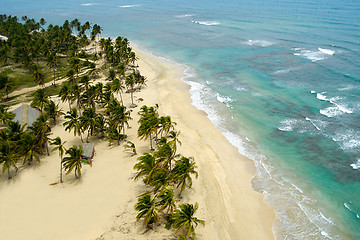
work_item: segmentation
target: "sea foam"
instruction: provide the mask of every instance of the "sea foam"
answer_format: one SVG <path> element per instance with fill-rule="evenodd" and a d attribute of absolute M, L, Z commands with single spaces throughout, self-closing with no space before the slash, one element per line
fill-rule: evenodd
<path fill-rule="evenodd" d="M 221 24 L 220 23 L 216 21 L 198 21 L 190 20 L 190 22 L 201 25 L 209 26 L 213 26 Z"/>
<path fill-rule="evenodd" d="M 123 6 L 119 6 L 119 8 L 127 8 L 138 7 L 142 5 L 121 5 Z"/>
<path fill-rule="evenodd" d="M 357 162 L 356 162 L 352 164 L 350 164 L 351 167 L 356 170 L 359 169 L 360 169 L 360 159 L 358 159 Z"/>
<path fill-rule="evenodd" d="M 294 48 L 292 49 L 296 52 L 292 54 L 296 55 L 294 56 L 301 56 L 306 58 L 314 62 L 326 59 L 329 56 L 331 56 L 335 54 L 335 51 L 334 51 L 330 49 L 324 49 L 319 47 L 317 50 L 308 50 L 301 48 Z"/>
<path fill-rule="evenodd" d="M 353 112 L 353 111 L 343 104 L 337 102 L 343 98 L 339 96 L 329 98 L 324 94 L 327 92 L 317 93 L 314 91 L 312 91 L 312 93 L 316 93 L 316 96 L 319 100 L 328 102 L 336 106 L 334 107 L 329 107 L 325 109 L 321 109 L 320 112 L 322 114 L 328 117 L 332 117 L 343 114 L 343 113 L 352 114 Z"/>
<path fill-rule="evenodd" d="M 246 42 L 244 43 L 250 46 L 265 47 L 269 47 L 274 45 L 276 43 L 264 40 L 249 40 Z"/>

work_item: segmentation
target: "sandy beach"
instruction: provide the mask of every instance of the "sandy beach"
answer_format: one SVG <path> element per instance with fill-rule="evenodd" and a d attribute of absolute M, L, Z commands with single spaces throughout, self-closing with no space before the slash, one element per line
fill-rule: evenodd
<path fill-rule="evenodd" d="M 173 239 L 173 231 L 167 231 L 161 226 L 145 233 L 141 222 L 136 222 L 134 206 L 138 195 L 143 192 L 144 186 L 141 181 L 134 182 L 132 178 L 134 172 L 133 168 L 137 156 L 131 157 L 131 153 L 125 152 L 123 146 L 115 144 L 109 146 L 106 140 L 95 137 L 89 140 L 95 144 L 96 153 L 93 166 L 83 166 L 81 180 L 76 180 L 73 174 L 65 175 L 63 184 L 49 185 L 59 181 L 59 168 L 60 160 L 57 152 L 52 152 L 50 156 L 44 156 L 39 163 L 19 168 L 20 172 L 11 180 L 7 180 L 6 174 L 0 175 L 0 239 L 35 239 L 127 239 Z M 218 129 L 211 123 L 206 114 L 191 105 L 189 86 L 182 81 L 184 68 L 156 57 L 137 49 L 138 63 L 141 74 L 147 77 L 147 86 L 135 94 L 136 99 L 144 99 L 132 113 L 133 120 L 129 123 L 132 128 L 127 130 L 128 139 L 135 143 L 138 154 L 149 150 L 149 142 L 137 139 L 137 129 L 138 111 L 141 106 L 159 104 L 159 114 L 170 115 L 177 124 L 177 130 L 181 131 L 180 139 L 182 144 L 179 150 L 184 156 L 193 157 L 197 163 L 199 178 L 194 180 L 192 189 L 184 192 L 181 202 L 200 203 L 196 216 L 206 221 L 205 227 L 199 226 L 196 230 L 199 239 L 273 239 L 272 226 L 275 216 L 273 210 L 264 203 L 262 194 L 255 192 L 251 187 L 251 179 L 256 172 L 252 161 L 239 154 L 237 149 L 231 145 Z M 60 136 L 63 141 L 67 141 L 66 147 L 81 143 L 80 139 L 65 131 L 60 120 L 52 130 L 52 138 Z M 68 109 L 67 103 L 60 103 L 65 113 Z M 126 105 L 130 105 L 130 96 L 125 94 Z"/>

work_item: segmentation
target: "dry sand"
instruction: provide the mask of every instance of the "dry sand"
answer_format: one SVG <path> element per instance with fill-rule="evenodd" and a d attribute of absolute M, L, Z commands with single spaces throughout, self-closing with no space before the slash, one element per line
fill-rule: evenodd
<path fill-rule="evenodd" d="M 138 195 L 144 192 L 144 186 L 141 181 L 135 182 L 131 179 L 134 172 L 133 167 L 137 156 L 131 157 L 131 153 L 125 152 L 122 146 L 115 145 L 109 146 L 105 140 L 91 137 L 90 142 L 95 143 L 96 153 L 92 167 L 83 165 L 81 180 L 76 180 L 73 174 L 65 175 L 63 184 L 49 185 L 59 181 L 59 159 L 57 151 L 41 159 L 41 163 L 22 167 L 17 175 L 11 180 L 7 180 L 7 174 L 0 175 L 0 239 L 29 239 L 65 239 L 69 240 L 110 239 L 171 239 L 174 231 L 167 231 L 161 226 L 145 233 L 141 222 L 136 222 L 134 206 Z M 206 227 L 199 226 L 196 230 L 199 239 L 273 239 L 272 228 L 275 213 L 263 201 L 263 195 L 252 190 L 250 183 L 255 171 L 253 162 L 239 154 L 236 148 L 232 146 L 208 119 L 205 113 L 195 108 L 191 103 L 189 92 L 189 86 L 180 80 L 183 75 L 183 68 L 150 55 L 136 49 L 141 73 L 148 77 L 147 87 L 134 95 L 145 100 L 131 113 L 134 120 L 129 124 L 133 127 L 127 130 L 128 138 L 135 143 L 139 154 L 149 150 L 149 143 L 137 139 L 136 134 L 138 117 L 137 112 L 142 105 L 160 104 L 160 115 L 170 115 L 177 124 L 177 129 L 181 131 L 180 139 L 183 145 L 178 150 L 185 156 L 195 158 L 198 166 L 199 178 L 194 180 L 193 188 L 184 192 L 181 202 L 200 203 L 196 216 L 206 221 Z M 59 136 L 66 142 L 66 147 L 81 143 L 79 137 L 74 137 L 72 133 L 64 132 L 61 119 L 53 129 L 51 138 Z M 127 93 L 124 97 L 128 105 L 130 102 L 130 97 Z M 64 111 L 68 110 L 67 104 L 60 104 Z"/>

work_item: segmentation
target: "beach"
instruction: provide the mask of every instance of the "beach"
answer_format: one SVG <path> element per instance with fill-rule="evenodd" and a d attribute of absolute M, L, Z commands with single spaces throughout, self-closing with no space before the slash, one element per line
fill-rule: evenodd
<path fill-rule="evenodd" d="M 76 180 L 73 174 L 66 175 L 63 184 L 50 185 L 59 181 L 59 168 L 60 160 L 57 152 L 52 152 L 50 156 L 44 156 L 39 163 L 28 166 L 21 167 L 19 173 L 10 181 L 4 173 L 0 178 L 0 202 L 2 213 L 0 217 L 0 234 L 3 239 L 171 239 L 174 233 L 159 226 L 145 233 L 141 221 L 137 222 L 134 207 L 137 197 L 145 189 L 141 181 L 136 182 L 132 179 L 134 172 L 133 167 L 137 158 L 116 143 L 111 146 L 104 140 L 94 137 L 89 140 L 95 144 L 96 154 L 92 167 L 84 165 L 81 179 Z M 159 115 L 169 115 L 177 124 L 176 129 L 181 130 L 180 139 L 182 143 L 178 151 L 188 157 L 194 157 L 198 167 L 199 178 L 193 181 L 193 188 L 185 191 L 181 202 L 198 203 L 199 207 L 196 216 L 206 221 L 205 227 L 199 226 L 196 230 L 198 239 L 273 239 L 272 224 L 275 218 L 273 210 L 264 203 L 264 196 L 251 188 L 251 180 L 255 173 L 254 163 L 240 154 L 211 122 L 205 113 L 192 105 L 188 85 L 181 80 L 184 76 L 185 67 L 174 64 L 136 48 L 136 54 L 139 58 L 138 63 L 141 74 L 147 77 L 147 86 L 135 94 L 136 99 L 141 99 L 145 101 L 137 101 L 138 107 L 133 109 L 132 115 L 131 128 L 127 130 L 128 140 L 135 143 L 138 154 L 149 150 L 149 142 L 138 139 L 136 133 L 139 108 L 143 105 L 152 106 L 159 103 Z M 65 131 L 62 126 L 63 118 L 52 130 L 52 138 L 60 136 L 67 148 L 81 143 L 80 139 Z M 127 104 L 130 105 L 130 97 L 127 93 L 124 98 Z M 65 113 L 68 109 L 67 104 L 60 103 Z"/>

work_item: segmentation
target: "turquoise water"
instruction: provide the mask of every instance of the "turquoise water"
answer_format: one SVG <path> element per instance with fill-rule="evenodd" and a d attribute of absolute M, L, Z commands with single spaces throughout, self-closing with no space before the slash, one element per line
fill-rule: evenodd
<path fill-rule="evenodd" d="M 277 212 L 277 219 L 274 224 L 274 233 L 277 239 L 360 239 L 360 60 L 360 2 L 353 0 L 312 0 L 236 1 L 232 0 L 216 1 L 211 0 L 183 1 L 166 0 L 152 1 L 137 0 L 129 1 L 48 1 L 0 0 L 3 13 L 20 16 L 25 15 L 36 18 L 44 17 L 48 22 L 62 24 L 65 19 L 79 18 L 83 22 L 87 20 L 101 25 L 104 29 L 102 36 L 125 36 L 138 45 L 159 55 L 188 66 L 186 82 L 190 84 L 193 104 L 206 111 L 213 122 L 239 151 L 253 159 L 257 168 L 257 173 L 253 180 L 253 188 L 265 193 L 267 202 Z"/>

